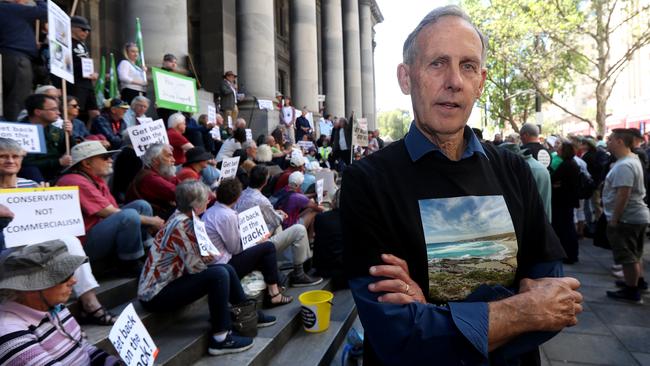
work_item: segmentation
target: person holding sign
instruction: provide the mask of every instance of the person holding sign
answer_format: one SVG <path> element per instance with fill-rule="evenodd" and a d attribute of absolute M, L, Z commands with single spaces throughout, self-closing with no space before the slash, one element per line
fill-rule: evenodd
<path fill-rule="evenodd" d="M 98 79 L 98 74 L 92 69 L 93 61 L 90 54 L 90 49 L 85 43 L 91 31 L 91 27 L 87 19 L 81 16 L 73 16 L 71 19 L 72 56 L 75 83 L 68 86 L 68 93 L 75 96 L 79 99 L 80 107 L 81 112 L 91 120 L 100 114 L 94 89 L 93 82 Z M 89 65 L 91 70 L 86 70 L 83 64 Z"/>
<path fill-rule="evenodd" d="M 222 180 L 217 190 L 217 202 L 202 216 L 206 224 L 206 230 L 210 239 L 220 253 L 216 258 L 216 263 L 228 263 L 234 267 L 240 279 L 254 270 L 260 270 L 267 285 L 267 292 L 264 302 L 267 307 L 273 307 L 288 304 L 294 299 L 290 296 L 285 296 L 280 290 L 278 284 L 278 272 L 275 247 L 272 242 L 267 241 L 268 237 L 257 237 L 258 243 L 249 249 L 243 250 L 240 233 L 238 212 L 232 209 L 242 192 L 241 183 L 235 178 Z"/>
<path fill-rule="evenodd" d="M 69 254 L 64 243 L 58 240 L 54 240 L 27 246 L 16 248 L 0 259 L 0 288 L 4 295 L 0 304 L 0 359 L 4 365 L 9 359 L 9 365 L 44 365 L 48 364 L 73 365 L 122 365 L 119 359 L 92 345 L 83 337 L 80 326 L 65 306 L 77 281 L 74 274 L 78 267 L 87 261 L 87 257 Z"/>
<path fill-rule="evenodd" d="M 129 104 L 135 96 L 141 95 L 146 96 L 146 91 L 147 85 L 146 74 L 147 70 L 146 65 L 143 69 L 136 65 L 139 54 L 139 47 L 133 42 L 129 42 L 125 44 L 123 52 L 125 59 L 118 64 L 117 70 L 121 88 L 120 93 L 121 98 Z"/>
<path fill-rule="evenodd" d="M 209 341 L 208 351 L 212 356 L 243 351 L 253 346 L 253 338 L 240 336 L 234 332 L 229 311 L 229 303 L 236 307 L 249 301 L 244 293 L 239 279 L 233 267 L 225 263 L 213 264 L 217 253 L 208 253 L 202 256 L 195 232 L 195 225 L 193 217 L 199 217 L 206 209 L 210 193 L 209 189 L 205 184 L 195 181 L 187 181 L 178 185 L 176 192 L 177 210 L 169 219 L 166 224 L 157 234 L 147 257 L 138 287 L 138 298 L 146 309 L 152 311 L 174 311 L 193 302 L 207 294 L 212 336 Z M 273 325 L 276 319 L 258 312 L 258 327 Z"/>

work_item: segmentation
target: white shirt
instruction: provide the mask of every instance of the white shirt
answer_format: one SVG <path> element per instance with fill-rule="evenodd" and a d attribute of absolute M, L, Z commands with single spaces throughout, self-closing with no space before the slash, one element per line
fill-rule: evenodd
<path fill-rule="evenodd" d="M 241 149 L 241 144 L 233 138 L 228 138 L 223 144 L 217 155 L 216 160 L 217 162 L 221 162 L 226 158 L 231 158 L 236 150 Z"/>
<path fill-rule="evenodd" d="M 339 140 L 340 150 L 347 150 L 348 148 L 345 138 L 345 129 L 343 128 L 342 127 L 339 131 Z"/>
<path fill-rule="evenodd" d="M 122 60 L 119 64 L 117 70 L 121 89 L 127 88 L 130 89 L 143 92 L 146 92 L 146 81 L 143 70 L 139 67 L 127 60 Z M 133 82 L 139 82 L 137 84 Z"/>

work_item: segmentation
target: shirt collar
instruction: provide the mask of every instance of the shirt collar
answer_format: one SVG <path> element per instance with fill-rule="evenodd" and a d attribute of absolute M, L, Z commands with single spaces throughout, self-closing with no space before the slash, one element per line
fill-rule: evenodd
<path fill-rule="evenodd" d="M 435 144 L 428 139 L 416 126 L 415 122 L 412 122 L 408 133 L 405 138 L 405 144 L 412 161 L 414 162 L 418 160 L 428 153 L 434 151 L 447 158 L 443 151 Z M 483 154 L 487 159 L 487 156 L 480 142 L 469 126 L 465 126 L 463 137 L 466 143 L 466 147 L 461 158 L 461 160 L 471 157 L 476 153 Z"/>

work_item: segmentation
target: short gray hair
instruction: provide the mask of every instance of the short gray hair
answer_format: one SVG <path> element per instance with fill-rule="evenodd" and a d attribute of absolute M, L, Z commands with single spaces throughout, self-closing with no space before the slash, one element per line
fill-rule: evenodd
<path fill-rule="evenodd" d="M 209 187 L 200 181 L 192 180 L 186 180 L 177 185 L 175 192 L 177 209 L 182 212 L 193 210 L 200 206 L 207 201 L 210 191 Z"/>
<path fill-rule="evenodd" d="M 26 155 L 26 151 L 24 149 L 19 143 L 14 140 L 8 138 L 4 138 L 0 137 L 0 151 L 5 151 L 14 152 L 18 153 L 22 155 Z"/>
<path fill-rule="evenodd" d="M 182 113 L 178 112 L 173 114 L 168 118 L 168 128 L 174 128 L 180 123 L 185 121 L 186 120 L 185 116 Z"/>
<path fill-rule="evenodd" d="M 246 140 L 242 145 L 242 149 L 245 150 L 246 150 L 249 148 L 256 148 L 257 146 L 256 142 L 252 140 Z"/>
<path fill-rule="evenodd" d="M 136 96 L 131 102 L 130 106 L 132 109 L 134 108 L 136 103 L 143 102 L 144 102 L 149 106 L 151 105 L 150 100 L 150 99 L 144 96 L 138 95 L 140 96 Z"/>
<path fill-rule="evenodd" d="M 523 124 L 519 131 L 520 135 L 526 134 L 532 137 L 538 137 L 540 132 L 538 126 L 532 123 L 527 123 Z"/>
<path fill-rule="evenodd" d="M 144 166 L 148 168 L 152 168 L 154 160 L 160 156 L 165 148 L 168 148 L 172 146 L 166 144 L 160 143 L 154 143 L 148 147 L 144 154 L 141 158 Z"/>
<path fill-rule="evenodd" d="M 403 48 L 403 62 L 409 65 L 413 63 L 416 55 L 416 45 L 415 45 L 417 37 L 424 28 L 437 22 L 443 17 L 452 16 L 460 18 L 468 22 L 474 29 L 477 33 L 481 41 L 482 46 L 481 59 L 481 65 L 484 65 L 487 57 L 488 45 L 488 39 L 478 28 L 472 21 L 467 13 L 463 9 L 456 5 L 447 5 L 433 10 L 427 14 L 405 40 Z"/>

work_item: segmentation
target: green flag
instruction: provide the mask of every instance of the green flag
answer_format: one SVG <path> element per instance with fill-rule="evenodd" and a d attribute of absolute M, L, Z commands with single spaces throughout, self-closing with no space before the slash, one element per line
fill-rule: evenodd
<path fill-rule="evenodd" d="M 109 98 L 113 99 L 119 97 L 118 77 L 115 62 L 114 54 L 110 52 L 110 60 L 111 66 L 110 64 L 109 79 Z"/>
<path fill-rule="evenodd" d="M 143 70 L 143 77 L 145 81 L 147 80 L 146 76 L 146 72 L 144 72 L 145 65 L 144 50 L 142 33 L 141 28 L 140 18 L 136 18 L 136 37 L 135 35 L 136 44 L 139 50 L 139 54 L 135 64 Z"/>
<path fill-rule="evenodd" d="M 101 58 L 99 75 L 95 87 L 95 92 L 97 101 L 97 105 L 101 108 L 103 105 L 105 99 L 106 63 L 105 57 L 102 54 Z"/>

